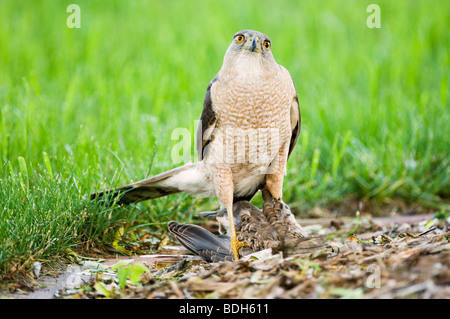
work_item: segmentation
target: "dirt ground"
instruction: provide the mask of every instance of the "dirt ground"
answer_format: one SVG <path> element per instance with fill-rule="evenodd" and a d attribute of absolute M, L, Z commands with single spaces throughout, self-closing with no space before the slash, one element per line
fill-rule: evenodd
<path fill-rule="evenodd" d="M 110 258 L 83 257 L 74 253 L 76 262 L 52 282 L 36 281 L 41 288 L 20 286 L 7 296 L 15 298 L 147 298 L 154 299 L 189 298 L 281 298 L 285 299 L 298 298 L 389 298 L 450 298 L 450 218 L 447 212 L 412 211 L 419 214 L 407 214 L 394 211 L 381 217 L 373 217 L 360 205 L 361 213 L 352 215 L 336 213 L 331 209 L 316 209 L 311 218 L 298 220 L 313 238 L 304 242 L 293 256 L 266 250 L 234 262 L 208 263 L 191 254 L 176 242 L 166 236 L 157 240 L 150 238 L 149 234 L 133 233 L 133 243 L 126 237 L 115 243 L 116 248 L 132 255 Z M 210 221 L 201 225 L 212 231 L 217 229 L 216 223 Z"/>

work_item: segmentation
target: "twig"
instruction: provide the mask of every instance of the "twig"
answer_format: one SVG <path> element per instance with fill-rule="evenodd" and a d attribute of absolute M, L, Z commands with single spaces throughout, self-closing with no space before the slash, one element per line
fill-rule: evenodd
<path fill-rule="evenodd" d="M 347 237 L 351 236 L 351 235 L 355 234 L 355 233 L 358 228 L 360 224 L 360 214 L 359 210 L 357 211 L 356 212 L 356 223 L 354 227 L 347 235 Z"/>
<path fill-rule="evenodd" d="M 41 249 L 32 255 L 17 269 L 15 273 L 20 273 L 21 270 L 35 257 L 43 252 L 48 246 L 47 244 L 47 246 Z"/>
<path fill-rule="evenodd" d="M 423 232 L 418 235 L 418 236 L 422 236 L 430 232 L 435 230 L 436 228 L 436 226 L 434 226 L 428 230 Z"/>
<path fill-rule="evenodd" d="M 371 260 L 379 258 L 383 258 L 387 255 L 391 253 L 394 249 L 392 248 L 390 248 L 378 254 L 374 255 L 358 260 L 358 264 L 364 263 Z"/>
<path fill-rule="evenodd" d="M 180 289 L 176 282 L 172 281 L 169 281 L 169 283 L 172 289 L 178 297 L 184 299 L 186 298 L 182 291 Z"/>

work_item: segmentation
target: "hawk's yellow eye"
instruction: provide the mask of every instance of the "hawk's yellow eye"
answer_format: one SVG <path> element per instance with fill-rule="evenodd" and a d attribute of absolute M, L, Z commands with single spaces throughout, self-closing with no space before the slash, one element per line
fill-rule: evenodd
<path fill-rule="evenodd" d="M 242 43 L 244 40 L 244 36 L 242 35 L 238 35 L 236 38 L 236 42 L 238 43 Z"/>
<path fill-rule="evenodd" d="M 271 44 L 270 41 L 266 41 L 268 40 L 264 41 L 264 46 L 266 49 L 270 49 Z"/>

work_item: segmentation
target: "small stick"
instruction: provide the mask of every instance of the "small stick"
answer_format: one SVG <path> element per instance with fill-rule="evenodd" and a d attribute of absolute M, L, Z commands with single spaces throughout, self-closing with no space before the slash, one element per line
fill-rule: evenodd
<path fill-rule="evenodd" d="M 184 299 L 186 298 L 182 291 L 180 289 L 176 282 L 172 281 L 169 281 L 169 283 L 172 289 L 178 297 Z"/>
<path fill-rule="evenodd" d="M 418 236 L 422 236 L 430 232 L 435 230 L 436 228 L 436 226 L 434 226 L 428 230 L 423 232 L 418 235 Z"/>

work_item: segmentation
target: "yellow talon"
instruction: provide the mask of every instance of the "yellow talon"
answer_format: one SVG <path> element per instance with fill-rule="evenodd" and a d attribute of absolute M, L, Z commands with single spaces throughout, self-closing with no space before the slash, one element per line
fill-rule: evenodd
<path fill-rule="evenodd" d="M 239 260 L 239 249 L 244 246 L 245 246 L 245 243 L 240 242 L 237 238 L 233 214 L 233 209 L 232 205 L 229 207 L 227 207 L 228 219 L 230 227 L 230 238 L 231 236 L 230 245 L 230 252 L 232 252 L 235 260 Z"/>
<path fill-rule="evenodd" d="M 247 246 L 249 245 L 240 241 L 235 237 L 231 239 L 230 247 L 230 251 L 233 253 L 234 257 L 235 260 L 239 260 L 239 249 L 242 247 Z"/>

